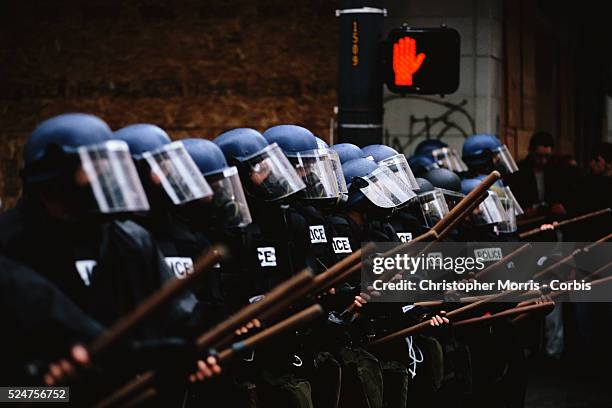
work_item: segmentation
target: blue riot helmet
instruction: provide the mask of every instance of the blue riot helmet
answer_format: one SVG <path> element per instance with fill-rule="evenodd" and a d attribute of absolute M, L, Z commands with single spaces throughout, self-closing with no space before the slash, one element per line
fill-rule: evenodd
<path fill-rule="evenodd" d="M 127 144 L 111 140 L 112 132 L 106 123 L 96 116 L 85 114 L 73 113 L 53 117 L 41 123 L 30 136 L 25 146 L 24 157 L 25 164 L 22 174 L 26 191 L 35 194 L 54 194 L 54 198 L 64 202 L 68 211 L 72 216 L 85 213 L 99 213 L 106 214 L 124 212 L 146 211 L 150 207 L 130 155 Z"/>
<path fill-rule="evenodd" d="M 433 186 L 442 192 L 446 200 L 449 209 L 452 209 L 464 196 L 461 191 L 461 180 L 457 174 L 445 168 L 435 168 L 427 172 L 423 177 L 432 183 Z"/>
<path fill-rule="evenodd" d="M 413 190 L 418 190 L 419 187 L 411 168 L 404 154 L 399 153 L 394 149 L 385 145 L 378 144 L 367 146 L 361 149 L 366 157 L 371 157 L 381 166 L 387 167 L 392 171 L 407 185 Z"/>
<path fill-rule="evenodd" d="M 467 166 L 461 159 L 456 150 L 450 147 L 445 143 L 436 139 L 428 139 L 418 144 L 415 150 L 415 155 L 431 156 L 438 165 L 439 166 L 458 173 L 462 173 L 468 170 Z"/>
<path fill-rule="evenodd" d="M 341 143 L 330 146 L 338 155 L 342 165 L 346 162 L 356 159 L 361 158 L 366 158 L 362 151 L 359 147 L 353 144 L 349 143 Z"/>
<path fill-rule="evenodd" d="M 265 201 L 277 201 L 291 196 L 305 188 L 305 184 L 295 170 L 279 146 L 275 143 L 270 144 L 260 133 L 253 129 L 245 128 L 237 128 L 224 133 L 212 140 L 223 152 L 228 163 L 238 168 L 242 184 L 249 196 Z"/>
<path fill-rule="evenodd" d="M 492 190 L 488 190 L 487 196 L 473 212 L 471 216 L 472 222 L 476 225 L 489 225 L 498 224 L 509 221 L 509 218 L 497 194 Z M 461 185 L 463 194 L 468 194 L 481 183 L 482 180 L 478 178 L 462 179 Z M 512 212 L 512 218 L 514 215 Z"/>
<path fill-rule="evenodd" d="M 407 161 L 414 174 L 416 178 L 421 178 L 430 170 L 434 168 L 439 168 L 439 166 L 431 156 L 414 155 L 407 159 Z"/>
<path fill-rule="evenodd" d="M 425 223 L 426 227 L 431 228 L 447 214 L 449 210 L 445 197 L 442 191 L 434 186 L 431 182 L 424 178 L 416 178 L 417 183 L 419 184 L 418 199 Z"/>
<path fill-rule="evenodd" d="M 172 142 L 164 130 L 153 124 L 134 124 L 115 131 L 113 138 L 127 143 L 141 173 L 141 177 L 150 197 L 168 202 L 168 200 L 174 205 L 181 205 L 198 200 L 204 199 L 212 196 L 212 190 L 185 149 L 181 141 Z M 159 184 L 162 188 L 166 197 L 159 197 L 157 193 Z"/>
<path fill-rule="evenodd" d="M 315 136 L 308 129 L 294 125 L 277 125 L 266 130 L 263 135 L 269 143 L 277 143 L 304 182 L 307 187 L 298 194 L 301 198 L 317 201 L 321 203 L 332 200 L 336 202 L 340 195 L 340 191 L 332 157 L 327 148 L 321 149 Z"/>
<path fill-rule="evenodd" d="M 518 171 L 518 167 L 507 147 L 496 136 L 487 134 L 476 134 L 467 138 L 463 144 L 462 155 L 463 160 L 474 173 L 481 174 L 487 174 L 494 170 L 498 170 L 503 174 L 511 174 Z"/>
<path fill-rule="evenodd" d="M 444 148 L 449 146 L 438 139 L 426 139 L 415 146 L 414 155 L 420 155 L 431 156 L 433 151 L 439 149 Z"/>
<path fill-rule="evenodd" d="M 410 188 L 389 169 L 383 166 L 379 166 L 372 160 L 361 158 L 348 161 L 343 164 L 343 169 L 349 192 L 348 205 L 354 205 L 366 199 L 376 207 L 383 209 L 392 209 L 402 206 L 417 196 Z"/>
<path fill-rule="evenodd" d="M 203 139 L 183 139 L 183 145 L 213 190 L 213 196 L 211 204 L 213 209 L 211 216 L 215 218 L 218 224 L 224 227 L 243 227 L 251 223 L 252 219 L 236 166 L 229 166 L 221 149 L 211 141 Z"/>

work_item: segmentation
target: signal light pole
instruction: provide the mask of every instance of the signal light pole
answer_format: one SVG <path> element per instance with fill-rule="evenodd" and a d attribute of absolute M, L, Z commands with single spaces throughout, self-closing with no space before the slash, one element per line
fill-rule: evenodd
<path fill-rule="evenodd" d="M 380 64 L 380 45 L 383 27 L 383 20 L 386 15 L 386 10 L 380 6 L 379 1 L 356 0 L 342 0 L 340 9 L 335 12 L 339 19 L 340 31 L 338 109 L 338 143 L 347 142 L 355 144 L 361 147 L 371 144 L 381 143 L 383 134 L 383 99 L 382 76 Z"/>

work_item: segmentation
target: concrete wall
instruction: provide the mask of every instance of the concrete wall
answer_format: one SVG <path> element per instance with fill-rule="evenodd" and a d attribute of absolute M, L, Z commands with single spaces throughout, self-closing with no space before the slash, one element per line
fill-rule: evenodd
<path fill-rule="evenodd" d="M 500 129 L 500 104 L 503 97 L 502 78 L 502 0 L 387 0 L 383 2 L 388 10 L 388 16 L 385 21 L 386 31 L 406 23 L 414 27 L 436 27 L 444 24 L 457 30 L 461 36 L 461 61 L 460 86 L 456 93 L 442 98 L 435 96 L 416 96 L 402 97 L 388 93 L 385 86 L 385 108 L 384 125 L 386 142 L 408 154 L 412 154 L 415 144 L 426 138 L 440 138 L 448 144 L 460 148 L 464 137 L 474 133 L 491 133 L 498 134 Z"/>

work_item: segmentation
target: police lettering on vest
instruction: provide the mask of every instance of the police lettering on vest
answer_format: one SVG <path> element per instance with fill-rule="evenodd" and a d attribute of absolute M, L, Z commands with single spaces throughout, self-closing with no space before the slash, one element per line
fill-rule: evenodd
<path fill-rule="evenodd" d="M 352 249 L 350 245 L 350 242 L 348 237 L 334 237 L 332 241 L 332 245 L 333 249 L 336 254 L 345 253 L 352 253 Z"/>
<path fill-rule="evenodd" d="M 397 237 L 401 240 L 400 241 L 404 243 L 412 240 L 412 233 L 410 232 L 396 232 Z"/>
<path fill-rule="evenodd" d="M 258 254 L 258 258 L 260 262 L 260 267 L 273 267 L 277 266 L 276 251 L 274 247 L 258 247 L 257 250 Z"/>
<path fill-rule="evenodd" d="M 310 231 L 310 237 L 311 243 L 327 243 L 324 226 L 322 225 L 315 225 L 309 227 Z"/>
<path fill-rule="evenodd" d="M 497 261 L 501 260 L 503 256 L 501 248 L 482 248 L 476 249 L 474 251 L 475 258 L 481 258 L 485 262 Z"/>
<path fill-rule="evenodd" d="M 188 257 L 166 257 L 165 260 L 168 266 L 172 271 L 177 278 L 181 279 L 185 278 L 189 274 L 193 272 L 193 260 Z"/>

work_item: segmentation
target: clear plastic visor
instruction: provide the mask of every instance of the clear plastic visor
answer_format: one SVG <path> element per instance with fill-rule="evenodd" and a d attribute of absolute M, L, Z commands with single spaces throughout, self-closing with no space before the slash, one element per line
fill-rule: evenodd
<path fill-rule="evenodd" d="M 197 166 L 180 141 L 176 141 L 151 152 L 144 153 L 143 157 L 149 165 L 154 176 L 158 178 L 166 193 L 175 205 L 180 205 L 192 201 L 212 196 L 212 190 L 199 170 Z"/>
<path fill-rule="evenodd" d="M 476 225 L 496 224 L 502 222 L 506 219 L 506 214 L 499 198 L 495 192 L 489 190 L 487 197 L 474 211 L 472 215 L 472 219 Z"/>
<path fill-rule="evenodd" d="M 502 145 L 497 151 L 493 161 L 504 170 L 506 174 L 510 174 L 514 173 L 518 171 L 518 167 L 514 159 L 506 145 Z"/>
<path fill-rule="evenodd" d="M 432 150 L 432 156 L 440 166 L 447 169 L 458 173 L 465 172 L 468 170 L 467 166 L 460 157 L 454 149 L 447 147 L 443 148 Z"/>
<path fill-rule="evenodd" d="M 427 227 L 431 228 L 450 211 L 443 194 L 440 190 L 433 190 L 418 195 L 418 198 L 420 205 Z"/>
<path fill-rule="evenodd" d="M 490 188 L 501 198 L 507 198 L 513 201 L 512 205 L 515 216 L 519 216 L 524 214 L 524 211 L 518 202 L 509 186 L 500 186 L 496 183 Z"/>
<path fill-rule="evenodd" d="M 339 192 L 344 195 L 348 194 L 348 190 L 342 168 L 341 162 L 339 156 L 337 152 L 330 148 L 325 148 L 326 152 L 330 155 L 332 165 L 337 182 Z"/>
<path fill-rule="evenodd" d="M 447 203 L 448 208 L 451 209 L 455 207 L 465 196 L 464 194 L 455 191 L 439 188 L 435 188 L 438 190 L 442 192 L 445 199 Z"/>
<path fill-rule="evenodd" d="M 382 208 L 393 208 L 404 204 L 416 197 L 416 193 L 411 189 L 387 167 L 379 167 L 367 176 L 359 178 L 365 182 L 363 187 L 358 188 L 375 206 Z"/>
<path fill-rule="evenodd" d="M 222 172 L 209 175 L 206 178 L 214 193 L 212 200 L 213 206 L 218 210 L 223 222 L 226 227 L 244 227 L 252 222 L 250 211 L 244 193 L 238 172 L 237 167 L 229 167 Z"/>
<path fill-rule="evenodd" d="M 514 233 L 517 229 L 515 210 L 513 201 L 509 197 L 505 197 L 499 199 L 504 210 L 503 219 L 497 226 L 499 231 L 505 233 Z"/>
<path fill-rule="evenodd" d="M 300 193 L 303 198 L 312 199 L 320 199 L 337 198 L 340 194 L 333 163 L 330 155 L 323 149 L 313 150 L 295 153 L 288 155 L 289 160 L 293 165 L 296 171 L 306 186 Z"/>
<path fill-rule="evenodd" d="M 404 154 L 398 154 L 393 156 L 392 156 L 378 162 L 380 166 L 388 167 L 391 171 L 413 190 L 418 190 L 419 186 L 411 169 Z"/>
<path fill-rule="evenodd" d="M 277 144 L 273 143 L 265 148 L 260 152 L 242 161 L 249 183 L 244 185 L 250 195 L 265 201 L 273 201 L 278 200 L 293 194 L 305 188 L 305 184 L 292 165 Z"/>
<path fill-rule="evenodd" d="M 128 145 L 122 141 L 114 140 L 99 144 L 79 147 L 78 152 L 83 172 L 88 180 L 78 180 L 82 184 L 89 184 L 101 213 L 134 212 L 149 210 L 149 204 L 130 153 Z"/>

